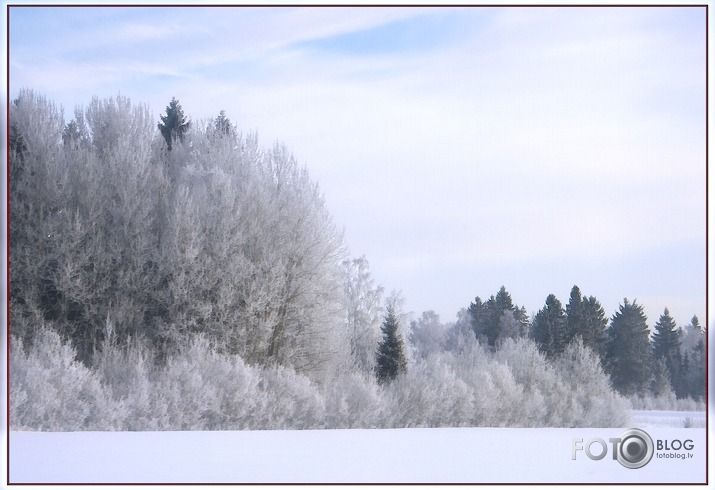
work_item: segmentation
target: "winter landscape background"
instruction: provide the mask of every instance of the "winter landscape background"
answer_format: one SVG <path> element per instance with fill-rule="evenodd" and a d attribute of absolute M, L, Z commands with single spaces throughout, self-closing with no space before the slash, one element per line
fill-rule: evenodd
<path fill-rule="evenodd" d="M 703 41 L 683 26 L 699 25 L 702 9 L 664 9 L 556 9 L 546 17 L 541 9 L 220 9 L 231 17 L 279 27 L 290 18 L 297 33 L 272 44 L 259 37 L 253 57 L 273 62 L 333 50 L 361 59 L 349 76 L 357 82 L 390 59 L 383 46 L 410 50 L 402 77 L 391 78 L 413 88 L 428 79 L 410 77 L 415 67 L 437 53 L 406 35 L 443 25 L 462 27 L 440 41 L 455 47 L 478 32 L 491 42 L 520 25 L 539 31 L 559 18 L 585 23 L 586 32 L 566 30 L 570 40 L 541 61 L 567 72 L 579 73 L 568 46 L 593 56 L 591 41 L 619 40 L 617 52 L 632 56 L 663 47 L 656 41 L 665 31 L 676 44 L 659 59 L 681 69 L 676 77 L 650 79 L 620 58 L 605 63 L 620 74 L 631 74 L 645 99 L 611 115 L 632 141 L 620 134 L 594 171 L 591 159 L 569 151 L 595 135 L 616 137 L 598 125 L 604 113 L 593 110 L 593 124 L 562 134 L 558 142 L 542 134 L 542 116 L 572 124 L 558 97 L 524 129 L 533 149 L 554 144 L 554 152 L 537 152 L 529 163 L 553 178 L 533 181 L 526 193 L 522 163 L 506 166 L 502 177 L 492 175 L 501 165 L 491 156 L 462 147 L 469 160 L 454 160 L 454 147 L 428 166 L 410 150 L 388 179 L 369 154 L 355 182 L 354 144 L 331 148 L 329 157 L 354 185 L 351 195 L 376 225 L 370 234 L 376 245 L 351 240 L 350 224 L 364 228 L 365 220 L 335 220 L 330 197 L 347 188 L 328 177 L 325 188 L 284 142 L 268 143 L 223 107 L 199 119 L 172 92 L 161 114 L 122 93 L 92 97 L 69 110 L 52 98 L 66 99 L 68 90 L 47 88 L 31 68 L 94 56 L 95 49 L 71 43 L 50 50 L 46 58 L 28 58 L 35 42 L 24 29 L 32 19 L 58 30 L 56 14 L 116 23 L 152 45 L 173 38 L 174 31 L 142 32 L 135 16 L 184 18 L 176 9 L 14 8 L 10 10 L 9 194 L 9 393 L 11 481 L 161 481 L 172 470 L 171 481 L 400 481 L 499 481 L 505 460 L 480 473 L 457 457 L 457 472 L 448 472 L 450 458 L 423 475 L 413 463 L 434 457 L 434 446 L 470 440 L 477 459 L 504 438 L 531 439 L 566 450 L 561 456 L 568 465 L 573 434 L 611 434 L 633 425 L 696 441 L 695 457 L 686 461 L 653 461 L 639 474 L 649 481 L 701 481 L 704 474 L 706 333 L 697 316 L 704 307 L 704 221 L 704 136 L 695 100 L 705 92 L 697 77 Z M 462 217 L 452 246 L 434 238 L 427 222 L 405 218 L 407 187 L 426 201 L 411 211 L 420 217 L 436 194 L 419 190 L 439 169 L 469 185 L 431 223 Z M 178 472 L 189 445 L 242 446 L 248 466 L 237 472 L 221 458 Z M 453 320 L 444 321 L 436 311 L 411 312 L 409 291 L 432 290 L 438 307 L 469 276 L 469 289 Z M 316 466 L 294 467 L 270 480 L 266 456 L 278 446 L 297 452 L 314 440 Z M 599 243 L 633 266 L 609 277 L 606 308 L 597 297 L 600 274 L 615 264 L 593 245 Z M 61 457 L 39 469 L 32 462 L 38 451 L 55 451 L 91 462 L 89 473 L 68 471 Z M 394 474 L 378 462 L 391 448 L 424 445 Z M 479 264 L 493 255 L 497 243 L 519 260 L 505 264 L 499 283 Z M 383 448 L 359 479 L 349 467 L 350 457 L 377 445 Z M 536 242 L 545 249 L 537 275 L 525 265 L 523 277 L 513 271 Z M 399 148 L 410 127 L 425 147 L 422 125 L 402 119 L 389 139 Z M 561 476 L 584 482 L 599 472 L 579 460 Z M 448 289 L 426 271 L 438 266 L 440 258 L 456 279 Z M 502 285 L 512 278 L 523 291 L 527 276 L 530 311 Z M 602 481 L 633 481 L 633 470 L 610 466 Z M 320 467 L 326 446 L 343 448 L 336 467 Z M 511 481 L 559 481 L 553 472 L 527 472 Z M 615 178 L 619 182 L 599 196 L 578 191 Z M 460 114 L 503 116 L 494 105 L 474 113 L 471 101 Z M 597 227 L 588 217 L 607 208 L 610 227 Z M 178 82 L 191 68 L 184 64 L 165 84 L 175 91 Z M 449 117 L 445 126 L 472 141 L 471 133 Z M 439 119 L 444 112 L 418 104 L 422 118 Z M 375 194 L 383 191 L 399 201 L 376 207 Z M 569 258 L 564 269 L 552 274 L 553 254 Z M 503 158 L 524 159 L 505 138 Z M 552 213 L 575 205 L 570 225 Z M 675 109 L 666 101 L 671 91 L 687 102 Z M 137 465 L 137 472 L 116 476 L 121 463 Z M 528 233 L 514 250 L 512 227 Z M 551 89 L 539 65 L 535 86 Z M 544 163 L 571 159 L 574 171 Z M 313 114 L 312 110 L 286 104 L 287 113 Z M 502 64 L 489 71 L 497 80 L 509 73 Z M 605 84 L 614 73 L 603 67 L 595 76 Z M 197 15 L 216 20 L 215 9 L 195 9 Z M 640 110 L 644 103 L 658 103 L 659 115 Z M 363 247 L 376 250 L 378 269 L 369 254 L 354 254 Z M 164 463 L 142 453 L 167 450 Z M 543 227 L 522 224 L 527 210 Z M 394 148 L 376 160 L 389 168 Z M 411 114 L 387 103 L 384 114 Z M 556 228 L 567 243 L 551 247 Z M 239 61 L 208 59 L 214 68 Z M 656 141 L 661 153 L 638 151 Z M 505 195 L 524 202 L 516 213 Z M 461 101 L 463 86 L 446 91 Z M 326 156 L 296 143 L 315 159 Z M 643 290 L 651 316 L 637 298 Z M 480 139 L 486 128 L 469 123 Z M 500 220 L 478 218 L 485 209 Z M 370 141 L 356 131 L 349 141 Z M 488 67 L 488 59 L 478 55 L 475 64 Z M 345 201 L 338 197 L 340 216 L 345 217 Z M 500 182 L 497 195 L 483 188 Z M 595 230 L 611 239 L 593 241 Z M 463 13 L 476 24 L 455 21 Z M 516 116 L 510 134 L 525 121 Z M 445 135 L 436 130 L 430 148 Z M 589 267 L 566 265 L 577 258 Z M 422 277 L 418 290 L 408 278 Z M 533 293 L 546 299 L 534 307 Z M 196 107 L 204 113 L 215 101 Z M 376 187 L 360 194 L 368 181 Z"/>

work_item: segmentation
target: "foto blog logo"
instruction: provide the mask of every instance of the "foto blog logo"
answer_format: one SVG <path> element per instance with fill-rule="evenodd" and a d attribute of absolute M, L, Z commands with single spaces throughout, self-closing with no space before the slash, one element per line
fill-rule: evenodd
<path fill-rule="evenodd" d="M 638 469 L 649 463 L 654 453 L 654 444 L 649 434 L 640 429 L 628 429 L 616 438 L 609 438 L 607 443 L 603 438 L 592 438 L 584 443 L 583 438 L 573 438 L 572 443 L 572 460 L 576 460 L 578 451 L 583 451 L 590 460 L 603 460 L 609 452 L 609 444 L 611 449 L 612 459 L 616 460 L 625 467 L 631 469 Z"/>

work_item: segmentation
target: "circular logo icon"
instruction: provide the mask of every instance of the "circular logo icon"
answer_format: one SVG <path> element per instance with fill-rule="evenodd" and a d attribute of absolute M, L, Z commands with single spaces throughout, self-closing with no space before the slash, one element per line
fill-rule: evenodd
<path fill-rule="evenodd" d="M 635 469 L 643 467 L 650 461 L 654 453 L 654 447 L 653 442 L 649 435 L 644 431 L 640 429 L 630 429 L 621 434 L 621 440 L 617 454 L 617 459 L 625 468 Z"/>

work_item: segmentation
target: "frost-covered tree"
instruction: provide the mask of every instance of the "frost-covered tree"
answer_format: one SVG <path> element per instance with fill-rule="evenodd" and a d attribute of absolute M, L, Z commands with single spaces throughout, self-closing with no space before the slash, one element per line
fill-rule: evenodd
<path fill-rule="evenodd" d="M 626 421 L 626 415 L 629 408 L 627 401 L 612 390 L 610 379 L 604 370 L 599 355 L 586 345 L 580 337 L 576 337 L 555 360 L 555 366 L 563 380 L 570 386 L 571 394 L 576 400 L 582 420 L 574 420 L 574 426 L 582 426 L 586 420 L 591 427 L 611 427 L 615 425 L 623 425 Z"/>
<path fill-rule="evenodd" d="M 408 336 L 409 344 L 419 357 L 426 358 L 429 354 L 438 352 L 442 350 L 445 342 L 446 332 L 444 325 L 441 324 L 439 317 L 435 312 L 430 310 L 422 313 L 419 319 L 411 322 L 410 329 Z"/>
<path fill-rule="evenodd" d="M 561 353 L 568 344 L 566 315 L 560 302 L 555 295 L 551 294 L 547 297 L 544 307 L 535 315 L 532 328 L 532 335 L 540 351 L 544 353 L 548 358 L 552 358 Z"/>
<path fill-rule="evenodd" d="M 650 341 L 650 333 L 642 306 L 625 300 L 613 317 L 610 324 L 606 366 L 611 378 L 614 388 L 624 395 L 643 394 L 648 392 L 652 379 L 652 349 Z"/>
<path fill-rule="evenodd" d="M 345 326 L 350 346 L 350 362 L 351 368 L 367 374 L 373 373 L 375 365 L 375 358 L 374 353 L 380 339 L 380 325 L 383 314 L 382 299 L 384 288 L 375 284 L 369 270 L 369 265 L 367 257 L 363 256 L 358 258 L 342 261 L 342 277 L 343 281 Z"/>
<path fill-rule="evenodd" d="M 62 156 L 58 151 L 64 124 L 62 109 L 43 96 L 29 89 L 23 89 L 9 106 L 11 134 L 9 161 L 10 178 L 9 187 L 9 270 L 10 318 L 14 318 L 13 331 L 27 342 L 31 340 L 38 325 L 56 320 L 60 317 L 60 294 L 57 289 L 55 277 L 58 266 L 55 255 L 58 246 L 56 221 L 62 211 L 58 204 L 66 193 L 64 186 L 68 181 Z"/>
<path fill-rule="evenodd" d="M 290 366 L 302 372 L 325 372 L 333 360 L 348 357 L 340 324 L 342 316 L 340 265 L 344 255 L 342 235 L 332 222 L 319 188 L 283 145 L 267 150 L 260 148 L 255 137 L 231 134 L 217 140 L 208 128 L 192 131 L 192 147 L 175 148 L 170 158 L 181 157 L 182 166 L 159 165 L 167 156 L 161 149 L 162 141 L 146 106 L 134 106 L 127 97 L 93 98 L 85 111 L 75 111 L 75 125 L 67 130 L 59 109 L 31 91 L 22 91 L 11 108 L 11 121 L 23 139 L 23 148 L 10 155 L 14 178 L 11 184 L 11 305 L 14 331 L 30 342 L 36 325 L 44 322 L 71 341 L 80 358 L 90 365 L 95 352 L 101 350 L 106 319 L 111 320 L 118 343 L 141 337 L 149 342 L 158 358 L 164 358 L 191 334 L 204 333 L 224 351 L 240 355 L 253 364 Z"/>
<path fill-rule="evenodd" d="M 376 376 L 379 382 L 383 384 L 387 383 L 393 380 L 402 372 L 406 371 L 407 364 L 404 349 L 404 344 L 398 329 L 399 327 L 396 309 L 394 304 L 388 303 L 386 310 L 386 315 L 383 324 L 381 328 L 383 337 L 378 347 L 376 363 Z"/>

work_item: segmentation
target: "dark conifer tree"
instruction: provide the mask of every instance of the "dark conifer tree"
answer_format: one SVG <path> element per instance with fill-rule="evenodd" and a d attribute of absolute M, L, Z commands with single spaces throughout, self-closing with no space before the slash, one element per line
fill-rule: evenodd
<path fill-rule="evenodd" d="M 221 110 L 219 114 L 214 121 L 214 131 L 219 135 L 230 135 L 233 131 L 233 124 L 227 116 L 224 110 Z"/>
<path fill-rule="evenodd" d="M 398 322 L 394 306 L 388 305 L 384 322 L 381 328 L 383 334 L 383 338 L 378 347 L 376 370 L 376 374 L 377 378 L 380 383 L 386 383 L 391 381 L 401 372 L 406 371 L 406 359 L 404 354 L 403 343 L 398 331 Z"/>
<path fill-rule="evenodd" d="M 705 344 L 703 338 L 689 352 L 685 354 L 681 369 L 683 390 L 682 394 L 697 400 L 703 400 L 705 396 L 707 360 L 705 353 Z"/>
<path fill-rule="evenodd" d="M 606 348 L 608 336 L 608 320 L 601 304 L 593 295 L 583 299 L 583 308 L 582 312 L 583 318 L 583 326 L 581 333 L 584 344 L 600 355 L 602 362 L 606 355 Z"/>
<path fill-rule="evenodd" d="M 575 284 L 571 291 L 568 304 L 566 306 L 566 332 L 565 336 L 567 341 L 571 341 L 575 337 L 580 336 L 583 340 L 586 335 L 585 331 L 587 327 L 585 320 L 584 302 L 579 288 Z"/>
<path fill-rule="evenodd" d="M 671 387 L 675 388 L 680 378 L 680 367 L 681 363 L 680 352 L 680 337 L 676 325 L 667 308 L 665 308 L 664 312 L 654 327 L 653 342 L 653 353 L 656 361 L 662 360 L 666 368 Z"/>
<path fill-rule="evenodd" d="M 166 115 L 160 116 L 162 122 L 158 124 L 158 128 L 166 142 L 169 151 L 171 151 L 173 142 L 177 140 L 182 141 L 185 133 L 190 129 L 190 122 L 186 118 L 179 102 L 174 96 L 169 104 L 166 108 Z"/>
<path fill-rule="evenodd" d="M 568 344 L 568 340 L 566 332 L 566 317 L 561 302 L 551 293 L 547 298 L 544 307 L 535 315 L 532 329 L 532 333 L 534 340 L 539 348 L 548 358 L 553 358 L 562 352 Z"/>
<path fill-rule="evenodd" d="M 516 337 L 526 335 L 528 320 L 525 310 L 515 305 L 506 289 L 502 286 L 496 295 L 491 296 L 485 303 L 477 296 L 468 309 L 471 319 L 472 327 L 477 338 L 484 342 L 491 347 L 496 346 L 498 340 L 509 337 Z"/>
<path fill-rule="evenodd" d="M 567 319 L 567 326 L 566 341 L 569 342 L 578 336 L 582 339 L 584 345 L 588 347 L 599 355 L 603 361 L 605 353 L 605 344 L 607 337 L 607 327 L 608 321 L 605 316 L 605 312 L 599 302 L 592 296 L 587 298 L 582 296 L 580 289 L 575 285 L 571 291 L 569 302 L 566 307 Z"/>
<path fill-rule="evenodd" d="M 624 395 L 639 394 L 643 395 L 649 393 L 653 374 L 652 351 L 650 340 L 650 333 L 642 306 L 624 299 L 624 303 L 620 307 L 619 311 L 613 316 L 609 330 L 606 366 L 611 378 L 614 388 Z"/>

